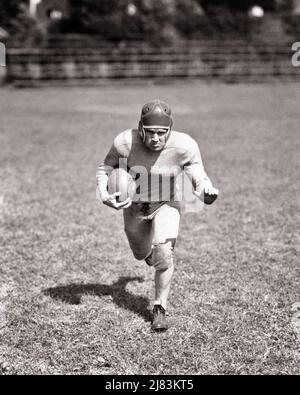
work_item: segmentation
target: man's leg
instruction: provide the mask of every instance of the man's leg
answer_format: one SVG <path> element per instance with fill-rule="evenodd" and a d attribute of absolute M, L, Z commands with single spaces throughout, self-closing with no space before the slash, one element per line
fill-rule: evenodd
<path fill-rule="evenodd" d="M 166 205 L 164 205 L 155 216 L 153 220 L 153 245 L 151 255 L 146 260 L 147 263 L 155 268 L 155 305 L 161 305 L 165 311 L 166 310 L 168 297 L 170 290 L 171 282 L 174 270 L 174 249 L 179 230 L 180 214 L 176 208 Z"/>
<path fill-rule="evenodd" d="M 174 248 L 175 240 L 168 241 L 164 243 L 154 243 L 153 246 L 151 255 L 146 259 L 147 263 L 155 268 L 155 300 L 154 304 L 162 305 L 165 310 L 167 306 L 167 301 L 170 290 L 171 282 L 174 270 Z"/>
<path fill-rule="evenodd" d="M 131 249 L 134 255 L 137 260 L 144 260 L 151 251 L 152 246 L 153 234 L 153 230 L 152 221 L 147 221 L 143 219 L 141 213 L 136 205 L 133 205 L 127 209 L 123 210 L 125 232 Z"/>
<path fill-rule="evenodd" d="M 177 208 L 172 207 L 168 205 L 163 205 L 155 215 L 153 219 L 145 221 L 141 217 L 139 212 L 133 206 L 128 209 L 124 210 L 124 219 L 125 231 L 131 248 L 136 259 L 141 260 L 145 259 L 147 264 L 155 268 L 155 294 L 154 319 L 152 325 L 153 330 L 166 330 L 168 326 L 165 319 L 165 311 L 174 269 L 174 249 L 179 230 L 180 214 Z"/>

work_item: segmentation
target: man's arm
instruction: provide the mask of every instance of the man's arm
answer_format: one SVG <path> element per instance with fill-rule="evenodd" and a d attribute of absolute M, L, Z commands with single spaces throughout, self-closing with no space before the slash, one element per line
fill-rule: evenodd
<path fill-rule="evenodd" d="M 204 168 L 200 151 L 197 143 L 193 140 L 192 150 L 188 152 L 186 164 L 184 166 L 184 171 L 191 181 L 194 189 L 194 194 L 201 200 L 206 204 L 212 204 L 217 198 L 219 193 L 218 189 L 214 188 L 211 181 L 207 175 Z"/>
<path fill-rule="evenodd" d="M 115 141 L 103 162 L 98 167 L 96 176 L 97 180 L 97 196 L 104 204 L 117 210 L 128 208 L 132 202 L 130 198 L 129 198 L 122 202 L 117 202 L 117 198 L 122 192 L 117 192 L 112 195 L 110 195 L 107 188 L 108 184 L 108 180 L 111 173 L 113 169 L 118 167 L 121 156 L 116 147 Z"/>
<path fill-rule="evenodd" d="M 96 176 L 97 180 L 97 184 L 101 200 L 108 195 L 107 187 L 108 183 L 108 180 L 111 173 L 114 168 L 118 167 L 119 163 L 119 154 L 115 146 L 115 144 L 113 144 L 110 150 L 106 156 L 104 160 L 98 167 Z"/>

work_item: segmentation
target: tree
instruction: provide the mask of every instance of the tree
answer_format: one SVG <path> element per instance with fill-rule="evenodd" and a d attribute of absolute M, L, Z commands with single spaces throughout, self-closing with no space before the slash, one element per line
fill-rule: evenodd
<path fill-rule="evenodd" d="M 175 0 L 103 0 L 99 1 L 91 0 L 70 0 L 71 10 L 70 18 L 63 21 L 61 27 L 63 32 L 72 33 L 81 33 L 96 34 L 110 41 L 119 41 L 131 39 L 140 39 L 153 41 L 163 39 L 166 35 L 166 31 L 171 25 L 173 5 Z"/>
<path fill-rule="evenodd" d="M 30 16 L 28 12 L 28 0 L 0 0 L 0 26 L 6 30 L 9 34 L 11 38 L 15 45 L 38 45 L 42 43 L 45 33 L 42 28 L 38 26 L 37 22 L 32 18 Z"/>
<path fill-rule="evenodd" d="M 252 6 L 257 5 L 262 7 L 266 11 L 275 11 L 277 7 L 277 0 L 198 0 L 204 8 L 208 13 L 216 8 L 226 8 L 233 11 L 238 12 L 247 12 Z"/>
<path fill-rule="evenodd" d="M 14 0 L 0 0 L 0 26 L 1 26 L 8 30 L 14 30 L 16 26 L 17 23 L 21 21 L 25 14 L 25 11 L 26 1 Z"/>

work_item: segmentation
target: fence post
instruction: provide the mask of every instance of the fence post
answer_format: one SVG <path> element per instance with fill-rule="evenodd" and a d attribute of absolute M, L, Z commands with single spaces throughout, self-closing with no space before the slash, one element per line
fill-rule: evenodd
<path fill-rule="evenodd" d="M 5 82 L 7 74 L 6 59 L 6 47 L 4 43 L 2 42 L 0 42 L 0 85 L 1 85 Z"/>

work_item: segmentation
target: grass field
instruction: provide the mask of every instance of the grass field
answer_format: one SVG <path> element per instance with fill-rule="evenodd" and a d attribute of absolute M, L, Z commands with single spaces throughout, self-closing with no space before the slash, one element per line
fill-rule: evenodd
<path fill-rule="evenodd" d="M 92 88 L 48 88 L 27 90 L 1 89 L 0 100 L 0 262 L 0 300 L 0 372 L 6 374 L 299 374 L 299 335 L 296 330 L 300 287 L 299 262 L 299 154 L 300 94 L 299 85 L 230 85 L 181 83 L 173 85 L 120 86 Z M 168 101 L 173 106 L 175 129 L 190 133 L 199 143 L 207 172 L 221 192 L 219 200 L 212 206 L 196 214 L 187 214 L 182 217 L 180 237 L 178 241 L 176 270 L 170 297 L 169 318 L 172 325 L 168 332 L 159 335 L 150 331 L 149 304 L 153 296 L 153 271 L 143 263 L 134 261 L 123 232 L 122 214 L 101 205 L 95 200 L 95 173 L 115 135 L 126 128 L 136 126 L 141 106 L 146 100 L 158 97 Z"/>

